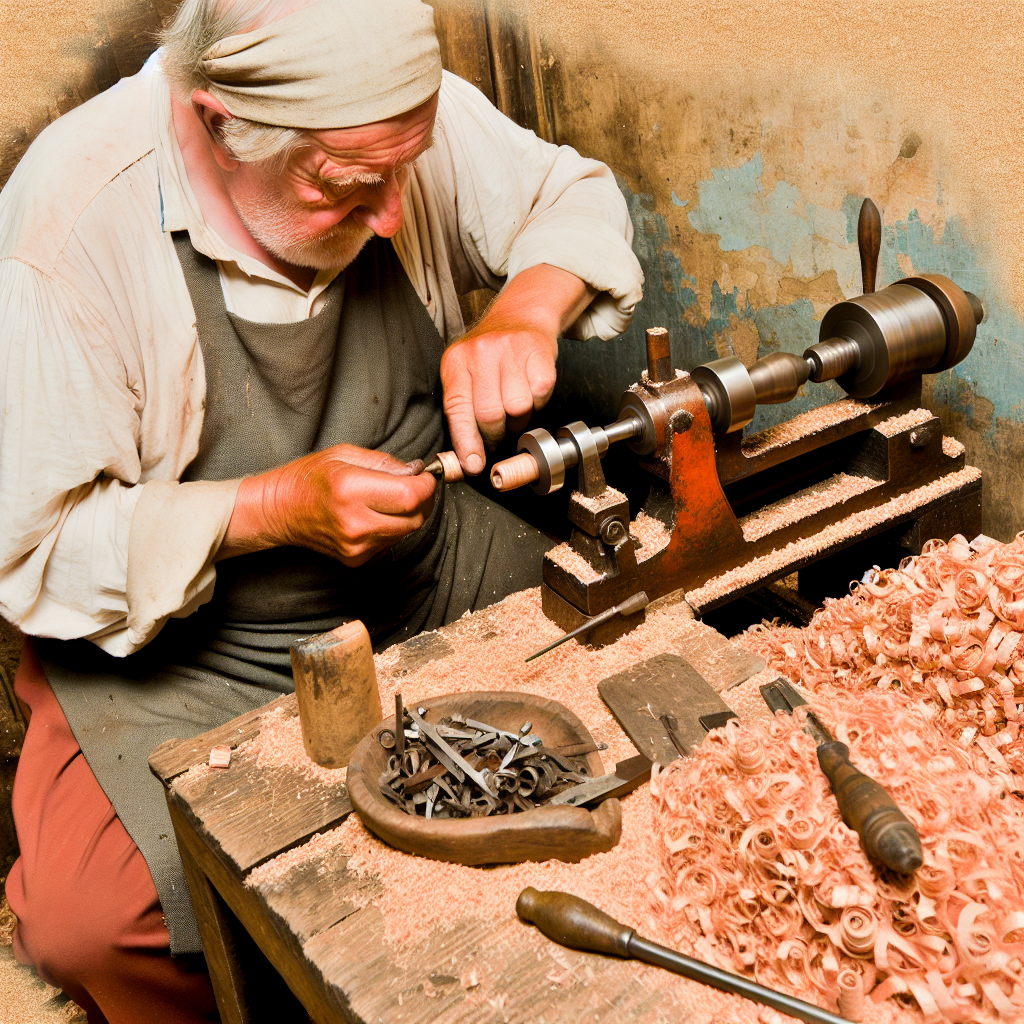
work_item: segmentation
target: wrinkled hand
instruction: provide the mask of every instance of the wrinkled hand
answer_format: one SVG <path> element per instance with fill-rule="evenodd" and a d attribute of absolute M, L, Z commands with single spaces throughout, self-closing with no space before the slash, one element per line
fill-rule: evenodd
<path fill-rule="evenodd" d="M 389 455 L 342 444 L 303 457 L 270 472 L 241 481 L 229 527 L 218 558 L 276 546 L 293 545 L 308 548 L 354 567 L 367 562 L 373 555 L 422 526 L 432 509 L 437 480 L 430 474 L 413 475 L 416 471 Z"/>
<path fill-rule="evenodd" d="M 472 332 L 448 348 L 442 357 L 441 376 L 444 393 L 444 407 L 454 448 L 466 473 L 481 473 L 485 463 L 484 444 L 495 445 L 504 435 L 506 430 L 517 431 L 525 427 L 531 413 L 540 408 L 550 399 L 556 380 L 557 337 L 553 333 L 529 327 L 511 326 L 505 329 Z"/>

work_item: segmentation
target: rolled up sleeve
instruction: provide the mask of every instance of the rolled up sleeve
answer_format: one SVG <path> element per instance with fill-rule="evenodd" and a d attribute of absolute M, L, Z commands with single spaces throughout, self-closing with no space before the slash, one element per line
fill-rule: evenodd
<path fill-rule="evenodd" d="M 624 200 L 607 165 L 581 157 L 572 147 L 551 145 L 503 116 L 471 85 L 446 73 L 438 114 L 451 154 L 458 206 L 459 233 L 467 260 L 477 268 L 480 283 L 495 287 L 494 279 L 511 278 L 526 268 L 543 263 L 571 272 L 600 293 L 569 332 L 569 336 L 611 338 L 628 328 L 636 303 L 642 298 L 643 272 L 631 248 L 632 227 Z"/>

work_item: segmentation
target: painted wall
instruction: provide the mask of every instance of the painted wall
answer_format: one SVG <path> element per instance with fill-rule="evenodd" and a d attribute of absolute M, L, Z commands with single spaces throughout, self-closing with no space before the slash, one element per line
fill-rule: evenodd
<path fill-rule="evenodd" d="M 874 198 L 884 217 L 879 286 L 918 272 L 944 273 L 982 298 L 989 312 L 967 361 L 929 381 L 926 399 L 986 474 L 986 530 L 1006 540 L 1024 526 L 1024 191 L 1021 35 L 1024 13 L 1021 3 L 928 0 L 899 4 L 864 1 L 737 4 L 721 0 L 620 2 L 532 0 L 528 8 L 553 138 L 609 163 L 617 173 L 637 230 L 635 248 L 647 276 L 646 298 L 624 343 L 563 346 L 563 388 L 574 389 L 596 407 L 611 412 L 616 388 L 634 379 L 642 365 L 642 330 L 651 325 L 669 326 L 677 364 L 686 367 L 731 352 L 748 363 L 776 349 L 799 353 L 818 338 L 818 321 L 832 303 L 861 292 L 855 223 L 863 196 Z M 838 388 L 809 385 L 797 403 L 760 410 L 754 429 L 839 395 Z"/>
<path fill-rule="evenodd" d="M 817 322 L 830 304 L 860 291 L 854 227 L 860 200 L 870 195 L 882 210 L 884 229 L 880 285 L 915 272 L 943 272 L 981 296 L 989 312 L 973 352 L 964 364 L 931 381 L 927 399 L 986 474 L 986 529 L 1004 539 L 1024 527 L 1024 119 L 1021 2 L 938 0 L 907 2 L 768 0 L 757 5 L 713 0 L 434 0 L 447 65 L 474 82 L 512 117 L 611 165 L 617 174 L 636 226 L 636 249 L 647 275 L 647 293 L 630 333 L 614 343 L 563 344 L 561 393 L 583 412 L 610 414 L 620 391 L 641 370 L 642 329 L 655 323 L 670 327 L 677 365 L 688 366 L 730 352 L 747 362 L 776 349 L 798 352 L 817 339 Z M 141 65 L 161 16 L 174 7 L 172 0 L 2 0 L 0 9 L 0 183 L 42 125 Z M 761 410 L 755 428 L 839 394 L 832 385 L 812 386 L 795 404 Z"/>

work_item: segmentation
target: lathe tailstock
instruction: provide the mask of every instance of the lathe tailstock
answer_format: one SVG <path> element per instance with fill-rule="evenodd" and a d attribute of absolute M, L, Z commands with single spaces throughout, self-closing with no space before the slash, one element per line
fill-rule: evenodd
<path fill-rule="evenodd" d="M 648 369 L 622 396 L 616 421 L 602 428 L 574 422 L 552 434 L 540 428 L 520 438 L 518 455 L 494 465 L 490 479 L 499 491 L 530 483 L 539 494 L 552 493 L 562 486 L 567 470 L 576 467 L 578 482 L 569 502 L 570 540 L 544 556 L 543 611 L 567 631 L 643 590 L 651 600 L 681 589 L 695 610 L 702 613 L 869 537 L 895 530 L 912 552 L 927 538 L 981 531 L 981 473 L 965 463 L 963 445 L 943 436 L 939 420 L 921 405 L 922 374 L 946 370 L 968 356 L 984 312 L 980 301 L 943 276 L 922 274 L 873 291 L 881 225 L 873 202 L 862 207 L 859 229 L 865 294 L 832 307 L 821 321 L 820 340 L 801 356 L 775 352 L 747 368 L 735 356 L 719 359 L 686 372 L 671 368 L 666 329 L 654 328 L 647 335 Z M 852 396 L 800 415 L 754 435 L 742 435 L 758 404 L 789 402 L 806 383 L 833 379 Z M 611 444 L 625 441 L 651 476 L 651 491 L 642 513 L 631 523 L 626 495 L 606 483 L 601 460 Z M 605 624 L 588 637 L 591 643 L 607 642 L 645 620 L 643 610 Z"/>

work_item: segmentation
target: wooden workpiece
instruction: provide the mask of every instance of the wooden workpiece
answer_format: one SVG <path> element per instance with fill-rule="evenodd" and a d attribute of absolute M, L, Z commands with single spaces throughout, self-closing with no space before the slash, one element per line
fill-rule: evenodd
<path fill-rule="evenodd" d="M 149 762 L 165 786 L 225 1024 L 261 1020 L 260 1007 L 246 1005 L 234 929 L 240 920 L 318 1024 L 340 1021 L 396 1022 L 636 1020 L 678 1019 L 687 1006 L 718 1000 L 726 1011 L 735 1000 L 648 967 L 564 950 L 515 918 L 515 896 L 524 885 L 579 887 L 594 870 L 599 858 L 626 857 L 615 850 L 572 865 L 556 862 L 478 869 L 427 861 L 387 849 L 352 819 L 343 774 L 276 757 L 265 737 L 291 729 L 299 751 L 296 698 L 290 694 L 203 736 L 161 745 Z M 644 625 L 612 647 L 589 652 L 572 642 L 527 666 L 521 658 L 559 632 L 540 612 L 538 591 L 530 591 L 376 656 L 383 705 L 400 689 L 409 705 L 445 691 L 518 688 L 563 700 L 608 749 L 600 754 L 606 768 L 635 751 L 597 696 L 596 682 L 657 652 L 682 653 L 722 691 L 762 668 L 763 663 L 696 620 L 679 599 L 655 602 Z M 472 872 L 478 892 L 501 892 L 501 913 L 482 916 L 470 906 L 472 892 L 451 892 L 453 872 Z M 636 814 L 649 798 L 645 787 L 622 801 L 626 831 L 650 833 L 649 819 Z M 414 868 L 424 882 L 395 905 L 388 892 L 410 882 L 390 875 L 387 864 Z M 378 873 L 349 868 L 350 857 L 369 848 L 384 856 Z M 634 864 L 622 863 L 617 899 L 643 885 Z M 206 765 L 213 745 L 233 746 L 230 768 L 213 770 Z M 632 916 L 641 925 L 644 906 L 636 906 Z"/>

